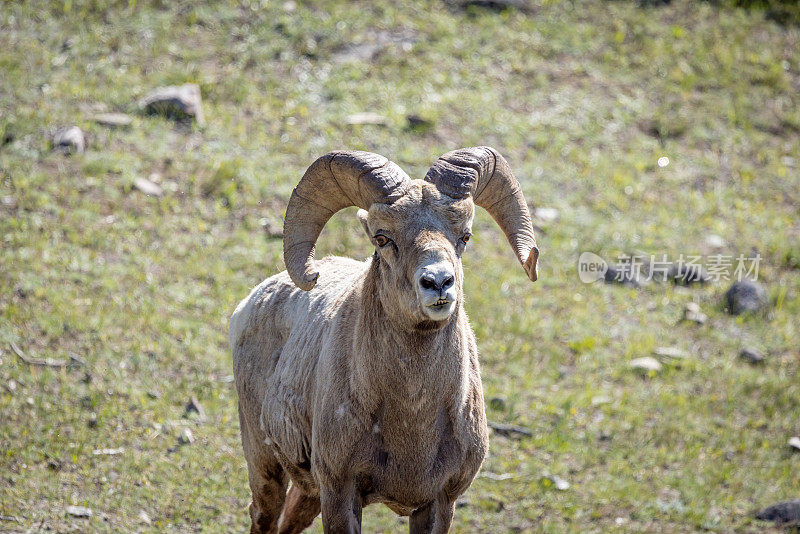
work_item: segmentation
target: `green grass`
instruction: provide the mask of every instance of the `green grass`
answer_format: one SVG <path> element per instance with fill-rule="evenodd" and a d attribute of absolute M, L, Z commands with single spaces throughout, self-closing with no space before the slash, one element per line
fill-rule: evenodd
<path fill-rule="evenodd" d="M 542 224 L 540 281 L 531 286 L 490 218 L 481 211 L 465 260 L 467 309 L 479 340 L 489 419 L 530 426 L 535 436 L 515 441 L 495 434 L 482 472 L 513 476 L 477 478 L 456 513 L 454 532 L 625 532 L 763 531 L 750 512 L 773 501 L 800 497 L 800 455 L 786 447 L 788 437 L 800 434 L 800 273 L 798 263 L 800 177 L 800 29 L 767 21 L 761 13 L 676 0 L 666 7 L 641 7 L 635 2 L 537 2 L 530 11 L 459 10 L 441 2 L 298 2 L 293 11 L 279 1 L 230 3 L 72 2 L 3 3 L 0 15 L 0 140 L 0 245 L 0 515 L 0 531 L 244 530 L 249 494 L 240 443 L 227 334 L 228 315 L 254 284 L 283 269 L 280 240 L 265 234 L 261 219 L 279 225 L 291 188 L 314 158 L 336 147 L 384 153 L 418 178 L 440 153 L 462 146 L 492 144 L 508 158 L 532 204 L 559 209 L 559 220 Z M 591 250 L 609 259 L 637 249 L 649 254 L 707 253 L 706 234 L 724 237 L 723 255 L 761 253 L 760 278 L 771 296 L 771 314 L 733 318 L 720 305 L 726 283 L 687 288 L 652 283 L 641 290 L 579 282 L 575 266 L 580 251 Z M 207 126 L 187 128 L 136 113 L 135 101 L 154 86 L 195 82 L 202 88 Z M 364 257 L 371 252 L 351 209 L 336 216 L 322 234 L 319 253 Z M 649 377 L 631 373 L 626 363 L 660 346 L 680 346 L 691 358 Z M 89 133 L 89 152 L 69 158 L 48 151 L 49 130 L 74 123 Z M 407 527 L 386 509 L 371 506 L 364 513 L 365 531 L 399 532 Z M 58 369 L 27 366 L 11 351 L 12 341 L 30 357 L 83 358 L 87 365 Z M 130 129 L 110 129 L 90 121 L 100 109 L 134 113 Z M 352 44 L 387 42 L 370 64 L 346 59 Z M 134 179 L 158 173 L 166 195 L 153 199 L 132 188 Z M 710 318 L 704 326 L 678 322 L 685 302 L 697 301 Z M 366 110 L 386 116 L 386 126 L 347 125 L 346 116 Z M 753 367 L 736 358 L 743 345 L 759 347 L 769 356 L 765 366 Z M 183 418 L 184 406 L 194 394 L 209 413 L 206 422 Z M 94 509 L 92 519 L 71 518 L 64 509 L 73 503 Z M 572 485 L 558 492 L 541 477 L 558 474 Z M 125 447 L 119 456 L 94 456 L 93 449 Z M 182 429 L 190 427 L 197 441 L 179 447 Z M 431 127 L 409 127 L 408 114 L 429 120 Z M 655 165 L 661 155 L 671 158 L 667 168 Z"/>

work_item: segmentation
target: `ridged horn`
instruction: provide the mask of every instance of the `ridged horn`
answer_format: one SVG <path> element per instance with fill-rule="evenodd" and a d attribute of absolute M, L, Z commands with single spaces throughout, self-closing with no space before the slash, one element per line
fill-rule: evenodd
<path fill-rule="evenodd" d="M 503 231 L 524 269 L 531 281 L 538 280 L 538 260 L 539 252 L 533 231 L 530 214 L 519 183 L 513 174 L 507 162 L 495 149 L 488 147 L 473 147 L 459 149 L 445 154 L 438 159 L 425 176 L 425 180 L 431 182 L 443 193 L 454 198 L 464 198 L 472 196 L 475 204 L 484 208 L 494 219 Z"/>
<path fill-rule="evenodd" d="M 307 170 L 293 191 L 287 207 L 284 223 L 284 260 L 291 279 L 299 288 L 308 291 L 313 288 L 319 275 L 314 259 L 315 244 L 325 224 L 339 210 L 353 205 L 367 210 L 373 203 L 391 203 L 404 195 L 411 180 L 400 167 L 383 156 L 369 152 L 353 151 L 335 151 L 320 157 Z"/>

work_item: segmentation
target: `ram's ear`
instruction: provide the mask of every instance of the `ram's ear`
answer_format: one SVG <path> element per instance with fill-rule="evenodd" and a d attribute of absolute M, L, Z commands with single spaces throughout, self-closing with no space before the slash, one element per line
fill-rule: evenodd
<path fill-rule="evenodd" d="M 363 209 L 359 209 L 357 213 L 357 217 L 363 228 L 365 232 L 371 241 L 372 236 L 368 226 L 368 212 Z"/>

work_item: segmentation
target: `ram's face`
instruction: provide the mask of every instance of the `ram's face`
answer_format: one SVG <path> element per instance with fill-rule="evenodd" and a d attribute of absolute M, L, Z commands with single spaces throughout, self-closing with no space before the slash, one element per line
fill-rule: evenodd
<path fill-rule="evenodd" d="M 396 304 L 398 309 L 388 311 L 401 313 L 412 322 L 428 328 L 443 326 L 451 317 L 462 297 L 463 272 L 460 260 L 471 234 L 474 206 L 471 199 L 456 200 L 442 194 L 433 185 L 415 180 L 405 197 L 392 204 L 374 204 L 367 213 L 361 209 L 359 217 L 376 249 L 376 258 L 381 275 L 381 288 L 384 304 L 388 301 Z"/>

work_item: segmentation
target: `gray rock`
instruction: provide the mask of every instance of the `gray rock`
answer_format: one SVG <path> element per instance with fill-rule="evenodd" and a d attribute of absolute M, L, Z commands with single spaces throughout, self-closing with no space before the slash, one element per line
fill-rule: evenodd
<path fill-rule="evenodd" d="M 147 179 L 139 177 L 135 179 L 133 184 L 135 188 L 149 196 L 154 196 L 159 197 L 164 193 L 161 187 L 153 182 Z"/>
<path fill-rule="evenodd" d="M 657 357 L 665 361 L 680 360 L 685 359 L 689 357 L 688 353 L 679 348 L 675 347 L 657 347 L 653 350 L 653 354 Z"/>
<path fill-rule="evenodd" d="M 350 43 L 337 49 L 332 56 L 332 60 L 336 63 L 370 61 L 374 59 L 385 46 L 375 43 Z"/>
<path fill-rule="evenodd" d="M 377 113 L 371 112 L 360 112 L 346 116 L 345 122 L 349 125 L 369 125 L 386 126 L 388 122 L 386 117 Z"/>
<path fill-rule="evenodd" d="M 564 479 L 556 475 L 544 475 L 541 480 L 549 482 L 555 489 L 561 491 L 565 491 L 570 488 L 570 484 Z"/>
<path fill-rule="evenodd" d="M 177 442 L 181 445 L 188 445 L 194 443 L 195 439 L 190 429 L 186 428 L 181 432 Z"/>
<path fill-rule="evenodd" d="M 656 372 L 660 371 L 663 367 L 661 363 L 656 359 L 652 357 L 641 357 L 631 360 L 629 363 L 629 367 L 634 370 L 642 372 Z"/>
<path fill-rule="evenodd" d="M 114 127 L 126 127 L 131 125 L 133 120 L 131 116 L 121 113 L 102 113 L 94 116 L 92 120 L 97 123 L 105 126 Z"/>
<path fill-rule="evenodd" d="M 757 349 L 748 347 L 742 348 L 739 354 L 740 358 L 747 361 L 752 364 L 760 364 L 765 361 L 765 357 L 763 353 Z"/>
<path fill-rule="evenodd" d="M 200 125 L 205 124 L 202 108 L 202 102 L 200 86 L 188 83 L 180 86 L 168 86 L 156 89 L 147 94 L 139 103 L 140 108 L 146 113 L 160 115 L 180 121 L 193 120 Z"/>
<path fill-rule="evenodd" d="M 93 512 L 90 508 L 79 506 L 70 505 L 72 506 L 67 506 L 66 513 L 74 517 L 85 518 L 89 518 L 93 516 Z"/>
<path fill-rule="evenodd" d="M 113 456 L 123 454 L 126 450 L 122 447 L 117 448 L 109 448 L 95 449 L 92 454 L 95 456 Z"/>
<path fill-rule="evenodd" d="M 694 322 L 698 324 L 704 324 L 708 321 L 708 316 L 702 312 L 698 303 L 690 302 L 685 305 L 682 320 Z"/>
<path fill-rule="evenodd" d="M 794 436 L 789 439 L 787 443 L 789 446 L 797 451 L 800 451 L 800 437 L 796 436 Z"/>
<path fill-rule="evenodd" d="M 78 126 L 71 126 L 70 127 L 60 128 L 56 131 L 53 137 L 53 145 L 54 149 L 68 155 L 85 152 L 87 143 L 85 134 Z"/>
<path fill-rule="evenodd" d="M 780 502 L 765 508 L 756 514 L 756 518 L 761 520 L 772 521 L 779 524 L 800 524 L 800 499 L 795 500 Z"/>
<path fill-rule="evenodd" d="M 768 303 L 768 299 L 766 291 L 759 283 L 749 280 L 742 280 L 733 283 L 725 294 L 726 308 L 729 313 L 733 315 L 739 315 L 746 312 L 755 312 L 765 307 Z"/>
<path fill-rule="evenodd" d="M 415 33 L 405 32 L 392 32 L 384 30 L 369 31 L 364 37 L 364 42 L 352 42 L 336 48 L 331 55 L 331 60 L 335 63 L 360 63 L 372 61 L 384 53 L 391 53 L 393 49 L 397 53 L 410 51 L 417 39 Z"/>
<path fill-rule="evenodd" d="M 708 234 L 705 239 L 706 245 L 712 248 L 717 249 L 724 248 L 726 245 L 725 240 L 721 236 L 714 234 Z"/>
<path fill-rule="evenodd" d="M 201 421 L 205 421 L 207 417 L 206 418 L 206 413 L 203 407 L 195 396 L 192 396 L 186 406 L 185 405 L 184 417 L 195 417 Z"/>

